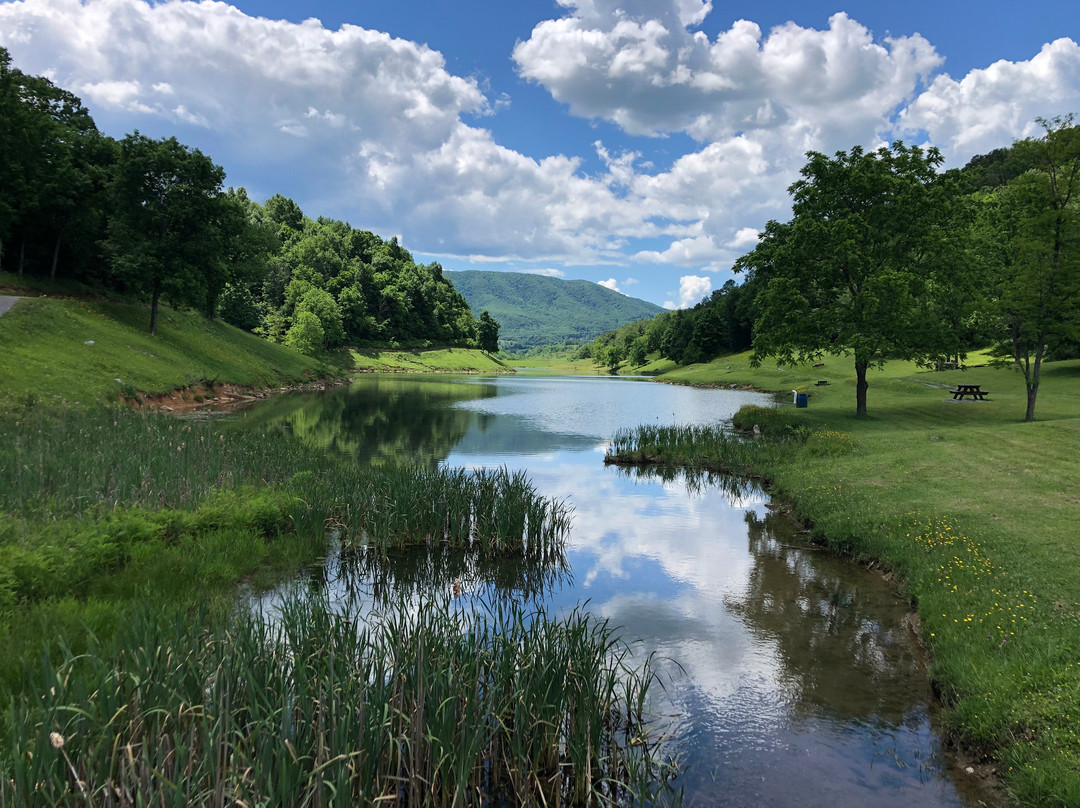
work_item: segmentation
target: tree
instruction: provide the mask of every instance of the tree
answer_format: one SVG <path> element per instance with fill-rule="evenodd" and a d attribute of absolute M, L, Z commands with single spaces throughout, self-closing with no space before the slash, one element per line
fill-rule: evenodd
<path fill-rule="evenodd" d="M 960 265 L 949 235 L 951 185 L 935 173 L 942 159 L 936 148 L 928 151 L 898 143 L 868 153 L 857 147 L 830 157 L 810 151 L 800 179 L 791 186 L 793 217 L 789 223 L 769 222 L 754 251 L 736 261 L 735 270 L 751 272 L 758 289 L 752 361 L 759 363 L 766 356 L 776 357 L 782 364 L 811 360 L 830 350 L 854 355 L 856 375 L 856 410 L 866 416 L 867 369 L 889 358 L 925 360 L 959 351 L 941 313 L 940 267 Z"/>
<path fill-rule="evenodd" d="M 479 349 L 489 353 L 494 353 L 498 352 L 498 334 L 500 326 L 498 322 L 489 314 L 487 310 L 483 310 L 478 321 L 477 332 Z"/>
<path fill-rule="evenodd" d="M 220 261 L 219 208 L 224 171 L 198 150 L 185 147 L 174 138 L 153 140 L 136 132 L 123 139 L 112 185 L 114 208 L 108 230 L 107 247 L 117 271 L 127 285 L 149 296 L 151 305 L 150 333 L 156 334 L 159 301 L 163 296 L 182 304 L 204 307 L 207 295 L 207 268 Z"/>
<path fill-rule="evenodd" d="M 299 312 L 285 336 L 284 342 L 286 346 L 306 355 L 317 356 L 322 352 L 324 343 L 324 333 L 322 325 L 317 315 L 310 311 L 305 310 Z"/>
<path fill-rule="evenodd" d="M 340 347 L 345 342 L 345 335 L 342 322 L 342 313 L 337 303 L 327 291 L 317 288 L 309 288 L 302 296 L 295 306 L 294 323 L 299 322 L 303 313 L 310 312 L 316 316 L 321 326 L 323 337 L 323 346 L 330 348 Z"/>
<path fill-rule="evenodd" d="M 1033 421 L 1042 365 L 1048 350 L 1080 335 L 1080 196 L 1080 129 L 1071 116 L 1040 120 L 1047 132 L 1041 139 L 1025 142 L 1023 151 L 1034 153 L 1034 168 L 1016 177 L 985 200 L 981 234 L 984 253 L 988 255 L 996 294 L 992 308 L 1000 318 L 1004 330 L 997 344 L 997 354 L 1010 357 L 1024 372 L 1027 397 L 1025 421 Z"/>
<path fill-rule="evenodd" d="M 600 355 L 601 362 L 610 372 L 615 373 L 624 358 L 624 353 L 621 347 L 618 343 L 614 342 L 603 348 Z"/>

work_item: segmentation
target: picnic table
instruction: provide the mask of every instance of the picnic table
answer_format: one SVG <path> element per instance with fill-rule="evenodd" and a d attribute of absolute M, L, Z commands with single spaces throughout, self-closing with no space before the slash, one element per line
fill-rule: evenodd
<path fill-rule="evenodd" d="M 989 395 L 988 391 L 981 390 L 981 385 L 973 384 L 957 384 L 955 389 L 950 391 L 953 396 L 953 400 L 962 400 L 968 396 L 977 400 L 986 400 L 986 396 Z"/>

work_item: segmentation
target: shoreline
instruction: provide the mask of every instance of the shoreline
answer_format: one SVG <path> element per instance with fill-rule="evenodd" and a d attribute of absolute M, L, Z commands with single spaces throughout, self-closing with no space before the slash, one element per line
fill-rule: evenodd
<path fill-rule="evenodd" d="M 814 503 L 777 479 L 773 465 L 799 465 L 801 447 L 793 446 L 782 458 L 753 464 L 749 471 L 739 472 L 723 462 L 705 461 L 699 464 L 672 462 L 655 453 L 636 457 L 625 455 L 604 455 L 604 465 L 678 468 L 684 471 L 727 474 L 761 486 L 777 509 L 787 513 L 805 528 L 808 544 L 841 558 L 853 561 L 884 580 L 907 602 L 910 619 L 908 625 L 926 656 L 928 683 L 934 695 L 936 711 L 940 717 L 935 719 L 943 751 L 952 760 L 951 768 L 957 776 L 970 778 L 970 788 L 983 793 L 975 798 L 981 806 L 987 798 L 1000 808 L 1023 804 L 1014 799 L 1002 774 L 1003 769 L 1009 768 L 1002 749 L 979 741 L 952 715 L 958 708 L 947 696 L 956 693 L 956 683 L 933 675 L 934 645 L 930 640 L 936 633 L 925 631 L 917 587 L 899 563 L 890 559 L 886 546 L 874 547 L 872 537 L 857 545 L 831 534 L 814 515 Z M 745 390 L 779 397 L 783 391 L 765 389 L 751 384 L 718 383 L 692 383 L 668 379 L 654 379 L 662 383 L 701 389 Z M 752 434 L 747 429 L 734 426 L 742 435 Z"/>

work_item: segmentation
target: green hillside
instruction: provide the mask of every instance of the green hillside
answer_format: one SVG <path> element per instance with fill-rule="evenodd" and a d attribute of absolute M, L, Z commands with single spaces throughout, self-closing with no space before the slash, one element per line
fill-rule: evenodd
<path fill-rule="evenodd" d="M 600 334 L 636 320 L 652 317 L 664 310 L 657 305 L 621 294 L 585 280 L 565 280 L 530 274 L 487 271 L 460 271 L 446 274 L 476 316 L 485 309 L 500 323 L 499 342 L 503 351 L 518 352 L 546 345 L 588 342 Z"/>
<path fill-rule="evenodd" d="M 140 304 L 25 297 L 0 318 L 0 409 L 31 398 L 53 403 L 67 402 L 84 404 L 138 394 L 155 394 L 211 381 L 256 387 L 292 385 L 331 372 L 325 364 L 218 321 L 210 321 L 197 314 L 163 307 L 158 335 L 147 333 L 147 307 Z"/>

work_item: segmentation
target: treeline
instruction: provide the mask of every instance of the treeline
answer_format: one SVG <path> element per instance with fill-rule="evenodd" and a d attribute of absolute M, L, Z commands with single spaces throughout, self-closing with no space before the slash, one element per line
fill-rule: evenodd
<path fill-rule="evenodd" d="M 79 98 L 42 77 L 27 75 L 13 66 L 7 50 L 0 51 L 0 270 L 73 284 L 104 293 L 134 296 L 150 304 L 150 331 L 156 333 L 159 301 L 190 308 L 311 354 L 346 345 L 424 347 L 432 345 L 497 348 L 498 324 L 488 316 L 477 320 L 437 263 L 418 264 L 399 243 L 329 218 L 308 219 L 294 201 L 277 194 L 261 205 L 249 199 L 243 189 L 223 189 L 225 172 L 206 155 L 171 138 L 155 140 L 135 132 L 118 141 L 101 133 Z"/>
<path fill-rule="evenodd" d="M 593 359 L 596 364 L 615 369 L 625 361 L 634 366 L 644 365 L 652 355 L 683 365 L 709 361 L 720 356 L 747 350 L 751 347 L 753 321 L 755 316 L 754 298 L 758 284 L 751 278 L 739 286 L 731 280 L 690 309 L 663 312 L 652 319 L 640 320 L 601 335 L 577 351 L 576 358 Z"/>
<path fill-rule="evenodd" d="M 1043 361 L 1080 357 L 1080 130 L 1071 115 L 1040 121 L 1046 133 L 974 158 L 962 169 L 940 172 L 941 153 L 897 143 L 867 153 L 858 147 L 829 156 L 810 151 L 800 179 L 790 187 L 793 217 L 787 222 L 769 221 L 754 250 L 737 260 L 733 268 L 745 278 L 741 287 L 730 282 L 690 310 L 673 312 L 605 334 L 581 351 L 611 369 L 626 361 L 637 366 L 656 355 L 685 365 L 752 348 L 754 363 L 770 357 L 785 363 L 808 361 L 830 351 L 854 356 L 857 412 L 866 414 L 867 369 L 890 359 L 910 359 L 925 365 L 961 364 L 969 350 L 985 349 L 1023 371 L 1028 395 L 1026 418 L 1032 420 Z"/>

